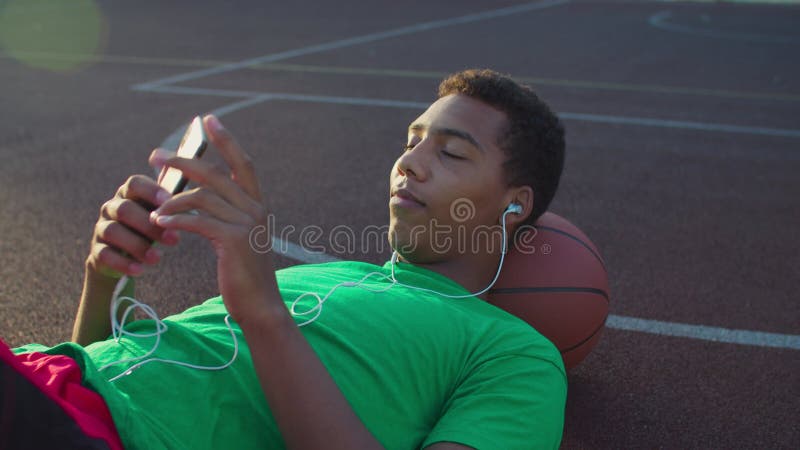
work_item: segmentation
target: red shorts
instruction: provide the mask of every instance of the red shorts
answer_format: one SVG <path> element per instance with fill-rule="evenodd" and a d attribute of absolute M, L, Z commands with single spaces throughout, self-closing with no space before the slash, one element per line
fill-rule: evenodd
<path fill-rule="evenodd" d="M 81 385 L 82 374 L 79 366 L 72 358 L 62 355 L 50 355 L 36 352 L 14 355 L 6 344 L 0 338 L 0 448 L 10 444 L 12 448 L 20 444 L 27 447 L 34 443 L 58 443 L 60 448 L 69 447 L 68 442 L 79 442 L 81 447 L 92 448 L 109 448 L 115 450 L 123 448 L 109 410 L 103 398 L 93 390 Z"/>

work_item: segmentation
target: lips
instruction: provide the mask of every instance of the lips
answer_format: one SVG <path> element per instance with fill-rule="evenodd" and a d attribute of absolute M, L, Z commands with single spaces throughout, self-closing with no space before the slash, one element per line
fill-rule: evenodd
<path fill-rule="evenodd" d="M 421 206 L 425 206 L 425 203 L 419 199 L 419 197 L 414 194 L 409 190 L 405 188 L 396 189 L 392 194 L 392 197 L 396 197 L 405 200 L 415 202 Z"/>

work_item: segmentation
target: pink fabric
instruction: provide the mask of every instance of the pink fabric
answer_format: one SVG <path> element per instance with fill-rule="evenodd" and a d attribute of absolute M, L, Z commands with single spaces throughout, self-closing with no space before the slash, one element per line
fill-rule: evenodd
<path fill-rule="evenodd" d="M 72 358 L 62 355 L 50 355 L 36 352 L 14 355 L 6 344 L 0 338 L 0 358 L 34 384 L 37 388 L 62 407 L 75 421 L 87 436 L 102 439 L 114 450 L 122 450 L 123 447 L 109 410 L 104 400 L 98 393 L 81 385 L 82 374 L 79 366 Z"/>

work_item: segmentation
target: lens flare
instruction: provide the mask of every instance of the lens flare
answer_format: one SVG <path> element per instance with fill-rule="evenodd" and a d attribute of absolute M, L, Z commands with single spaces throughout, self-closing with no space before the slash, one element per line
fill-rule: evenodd
<path fill-rule="evenodd" d="M 7 55 L 29 66 L 57 72 L 68 72 L 77 70 L 97 60 L 105 44 L 106 30 L 105 19 L 93 0 L 8 0 L 0 3 L 0 46 Z"/>

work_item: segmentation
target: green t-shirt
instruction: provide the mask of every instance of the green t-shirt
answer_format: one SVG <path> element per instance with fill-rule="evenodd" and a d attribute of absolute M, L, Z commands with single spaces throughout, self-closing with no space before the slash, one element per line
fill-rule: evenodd
<path fill-rule="evenodd" d="M 567 382 L 560 354 L 548 340 L 517 318 L 477 298 L 452 299 L 395 285 L 387 292 L 377 293 L 354 287 L 339 287 L 326 302 L 317 321 L 300 328 L 353 408 L 370 431 L 388 449 L 417 449 L 442 440 L 489 450 L 558 448 L 562 433 Z M 126 449 L 284 448 L 284 443 L 268 407 L 240 329 L 234 324 L 239 343 L 239 356 L 231 366 L 221 371 L 197 370 L 159 362 L 149 362 L 113 383 L 106 380 L 126 370 L 132 363 L 117 365 L 99 373 L 96 368 L 117 360 L 143 355 L 152 347 L 155 338 L 107 340 L 84 347 L 67 343 L 48 349 L 34 345 L 15 350 L 66 354 L 76 359 L 83 369 L 84 383 L 104 396 Z M 233 353 L 233 341 L 224 320 L 227 313 L 220 296 L 163 320 L 169 326 L 153 356 L 205 366 L 219 366 L 229 361 Z M 325 264 L 293 266 L 276 272 L 280 290 L 287 305 L 304 292 L 315 292 L 322 296 L 341 281 L 357 281 L 370 272 L 390 273 L 390 262 L 381 267 L 361 262 L 338 262 Z M 463 287 L 440 274 L 402 262 L 394 270 L 399 282 L 454 295 L 468 294 Z M 128 325 L 125 329 L 142 334 L 153 330 L 153 321 L 145 320 Z M 388 282 L 373 278 L 365 285 L 372 289 L 386 287 Z M 313 305 L 315 301 L 304 299 L 297 309 Z"/>

